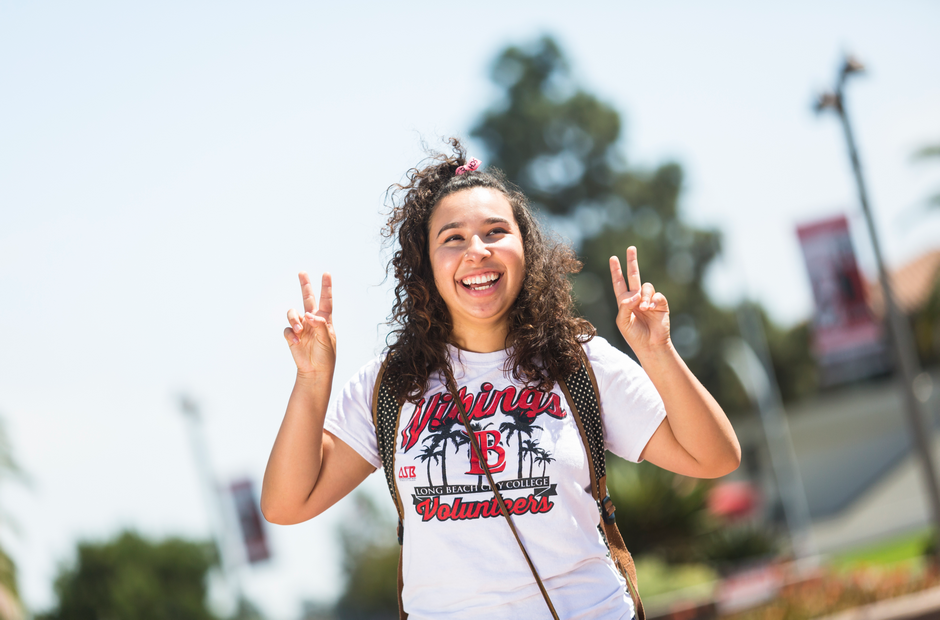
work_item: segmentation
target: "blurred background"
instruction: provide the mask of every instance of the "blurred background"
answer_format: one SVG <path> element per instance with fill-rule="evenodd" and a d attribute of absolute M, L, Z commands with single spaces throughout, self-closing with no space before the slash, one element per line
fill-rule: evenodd
<path fill-rule="evenodd" d="M 613 460 L 610 477 L 621 529 L 640 563 L 640 586 L 652 615 L 745 615 L 814 604 L 810 616 L 936 585 L 936 506 L 923 456 L 932 453 L 938 419 L 940 334 L 940 5 L 934 2 L 640 3 L 480 2 L 467 4 L 317 3 L 0 3 L 0 565 L 0 618 L 144 617 L 288 619 L 385 617 L 394 604 L 395 541 L 392 506 L 379 475 L 316 521 L 286 528 L 260 522 L 256 509 L 261 476 L 292 385 L 295 369 L 281 335 L 287 309 L 300 305 L 297 271 L 333 273 L 339 356 L 335 389 L 383 348 L 390 294 L 380 233 L 388 188 L 448 136 L 460 136 L 484 163 L 501 167 L 527 192 L 549 226 L 575 245 L 586 267 L 573 282 L 580 310 L 618 347 L 605 259 L 637 244 L 643 275 L 670 298 L 675 346 L 731 416 L 745 451 L 741 469 L 724 481 L 697 482 Z M 887 303 L 839 111 L 851 127 L 883 260 L 897 303 Z M 910 347 L 899 355 L 887 325 L 891 307 Z"/>

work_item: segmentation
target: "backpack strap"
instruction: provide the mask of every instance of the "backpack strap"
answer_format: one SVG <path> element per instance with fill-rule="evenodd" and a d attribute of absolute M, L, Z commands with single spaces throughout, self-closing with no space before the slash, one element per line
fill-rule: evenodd
<path fill-rule="evenodd" d="M 591 493 L 597 503 L 600 514 L 600 525 L 613 561 L 624 577 L 635 608 L 637 620 L 645 620 L 645 611 L 637 587 L 635 564 L 616 525 L 615 507 L 606 489 L 606 453 L 600 407 L 599 392 L 595 375 L 587 357 L 582 352 L 582 365 L 577 371 L 559 383 L 577 425 L 590 463 Z"/>
<path fill-rule="evenodd" d="M 395 462 L 395 452 L 396 436 L 403 404 L 395 395 L 399 378 L 395 372 L 386 372 L 392 359 L 390 354 L 384 361 L 377 376 L 373 392 L 372 411 L 374 424 L 376 431 L 378 450 L 389 491 L 396 506 L 399 517 L 397 533 L 399 545 L 403 545 L 403 505 L 397 488 Z M 402 553 L 400 548 L 398 568 L 398 594 L 399 616 L 401 620 L 406 620 L 408 616 L 403 607 L 402 596 L 403 582 Z"/>

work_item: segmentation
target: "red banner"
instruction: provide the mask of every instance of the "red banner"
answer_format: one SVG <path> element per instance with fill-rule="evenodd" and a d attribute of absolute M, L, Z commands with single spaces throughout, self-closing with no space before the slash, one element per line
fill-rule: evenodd
<path fill-rule="evenodd" d="M 813 292 L 815 304 L 813 350 L 824 371 L 831 371 L 837 367 L 843 368 L 830 382 L 862 377 L 884 369 L 882 325 L 874 318 L 866 298 L 864 282 L 858 267 L 849 231 L 847 219 L 842 216 L 799 226 L 797 230 Z"/>
<path fill-rule="evenodd" d="M 235 509 L 249 562 L 253 563 L 265 560 L 271 557 L 263 526 L 260 510 L 260 505 L 256 498 L 251 481 L 246 479 L 232 483 L 230 488 Z"/>

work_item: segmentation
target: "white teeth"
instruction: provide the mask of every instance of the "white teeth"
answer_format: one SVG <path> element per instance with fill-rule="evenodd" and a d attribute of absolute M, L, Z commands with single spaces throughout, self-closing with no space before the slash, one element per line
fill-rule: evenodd
<path fill-rule="evenodd" d="M 494 281 L 500 277 L 500 274 L 494 273 L 484 274 L 486 275 L 476 276 L 472 276 L 461 280 L 462 283 L 467 286 L 484 284 L 484 283 Z"/>

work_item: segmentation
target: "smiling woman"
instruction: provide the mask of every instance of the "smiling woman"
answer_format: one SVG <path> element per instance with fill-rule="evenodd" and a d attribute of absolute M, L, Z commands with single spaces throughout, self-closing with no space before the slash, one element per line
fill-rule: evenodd
<path fill-rule="evenodd" d="M 429 254 L 435 285 L 449 311 L 452 323 L 451 338 L 454 344 L 468 351 L 489 352 L 505 348 L 508 331 L 507 317 L 520 291 L 525 271 L 523 241 L 509 202 L 500 191 L 484 187 L 477 187 L 448 195 L 442 199 L 432 213 L 429 224 L 430 231 Z"/>
<path fill-rule="evenodd" d="M 570 247 L 545 237 L 523 197 L 498 171 L 484 169 L 453 139 L 454 155 L 437 155 L 395 189 L 385 236 L 399 245 L 388 266 L 397 280 L 387 353 L 364 366 L 333 403 L 329 403 L 336 352 L 330 275 L 323 274 L 319 305 L 307 273 L 300 274 L 305 311 L 290 310 L 284 334 L 298 369 L 296 382 L 265 473 L 261 507 L 268 520 L 294 524 L 320 514 L 383 465 L 402 520 L 401 615 L 413 618 L 512 618 L 542 616 L 547 603 L 553 617 L 631 620 L 639 611 L 598 530 L 597 504 L 589 491 L 595 485 L 580 410 L 584 391 L 598 394 L 601 446 L 631 461 L 644 460 L 685 475 L 714 478 L 737 468 L 741 451 L 726 416 L 677 355 L 670 338 L 668 302 L 650 283 L 641 284 L 635 247 L 627 248 L 626 276 L 617 257 L 611 257 L 611 282 L 618 301 L 618 328 L 644 365 L 644 369 L 595 334 L 593 327 L 574 313 L 568 276 L 581 268 Z"/>

